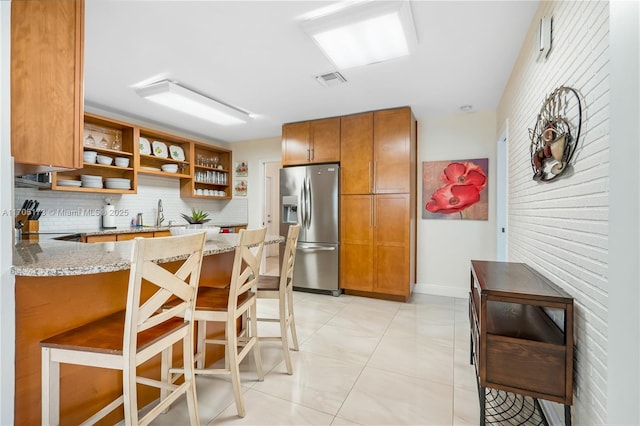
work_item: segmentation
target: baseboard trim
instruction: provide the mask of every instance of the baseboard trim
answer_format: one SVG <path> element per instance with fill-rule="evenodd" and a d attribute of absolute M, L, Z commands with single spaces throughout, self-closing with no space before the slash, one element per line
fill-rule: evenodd
<path fill-rule="evenodd" d="M 417 283 L 413 288 L 414 293 L 435 295 L 459 298 L 468 298 L 469 289 L 456 287 L 449 286 Z"/>

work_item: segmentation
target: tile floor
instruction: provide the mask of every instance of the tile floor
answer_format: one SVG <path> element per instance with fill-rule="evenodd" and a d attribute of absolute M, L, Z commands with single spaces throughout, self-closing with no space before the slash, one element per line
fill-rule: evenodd
<path fill-rule="evenodd" d="M 292 376 L 286 374 L 279 342 L 261 342 L 261 349 L 265 380 L 258 383 L 251 356 L 244 360 L 242 378 L 247 414 L 245 418 L 237 417 L 230 381 L 225 377 L 198 376 L 197 389 L 200 420 L 203 425 L 304 425 L 478 425 L 479 411 L 473 366 L 469 365 L 469 331 L 466 300 L 417 294 L 413 295 L 409 303 L 399 303 L 344 295 L 337 297 L 299 292 L 294 292 L 294 302 L 300 350 L 292 353 L 294 372 Z M 185 401 L 183 397 L 173 405 L 169 412 L 157 418 L 153 424 L 175 426 L 189 423 Z M 276 315 L 278 301 L 260 300 L 258 310 L 261 315 Z M 277 324 L 261 323 L 260 333 L 277 333 Z"/>

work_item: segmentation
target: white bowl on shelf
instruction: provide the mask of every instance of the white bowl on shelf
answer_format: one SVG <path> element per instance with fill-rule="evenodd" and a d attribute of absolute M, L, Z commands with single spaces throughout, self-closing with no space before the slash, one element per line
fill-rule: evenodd
<path fill-rule="evenodd" d="M 163 164 L 161 167 L 162 171 L 170 173 L 176 173 L 178 170 L 178 165 L 176 164 Z"/>
<path fill-rule="evenodd" d="M 84 151 L 83 154 L 83 161 L 87 163 L 95 163 L 96 161 L 97 156 L 97 152 L 95 151 Z"/>
<path fill-rule="evenodd" d="M 106 165 L 111 165 L 113 161 L 113 158 L 108 156 L 101 155 L 97 155 L 97 161 L 99 164 Z"/>
<path fill-rule="evenodd" d="M 115 160 L 115 165 L 119 167 L 128 167 L 130 162 L 129 158 L 123 157 L 116 157 Z"/>
<path fill-rule="evenodd" d="M 182 227 L 171 227 L 170 229 L 171 235 L 175 236 L 178 235 L 185 235 L 206 232 L 206 240 L 210 240 L 220 233 L 220 227 L 214 226 L 193 227 L 187 226 Z"/>

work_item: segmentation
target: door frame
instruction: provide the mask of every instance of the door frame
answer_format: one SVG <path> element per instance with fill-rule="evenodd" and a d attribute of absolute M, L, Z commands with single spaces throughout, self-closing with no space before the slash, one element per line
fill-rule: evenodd
<path fill-rule="evenodd" d="M 496 239 L 496 261 L 508 261 L 508 234 L 509 230 L 508 223 L 508 131 L 509 125 L 507 118 L 496 142 Z"/>
<path fill-rule="evenodd" d="M 281 167 L 281 162 L 273 160 L 261 160 L 261 180 L 263 190 L 261 196 L 261 202 L 262 208 L 260 214 L 260 220 L 261 226 L 267 226 L 267 208 L 270 203 L 272 209 L 271 216 L 272 223 L 274 223 L 275 229 L 274 233 L 278 235 L 280 221 L 278 193 L 279 193 L 279 172 L 269 173 L 268 168 L 276 166 L 278 171 Z M 278 256 L 278 245 L 270 245 L 265 248 L 264 256 Z M 271 187 L 270 189 L 268 183 L 271 178 Z"/>

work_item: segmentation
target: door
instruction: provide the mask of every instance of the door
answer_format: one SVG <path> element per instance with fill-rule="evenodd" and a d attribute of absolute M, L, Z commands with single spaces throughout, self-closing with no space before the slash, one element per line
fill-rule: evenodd
<path fill-rule="evenodd" d="M 374 190 L 375 194 L 386 193 L 409 193 L 411 189 L 411 128 L 412 124 L 411 111 L 408 107 L 374 112 L 374 131 L 373 135 L 374 141 Z"/>
<path fill-rule="evenodd" d="M 341 218 L 340 239 L 340 284 L 343 289 L 366 291 L 371 292 L 373 287 L 373 195 L 342 195 L 340 203 Z"/>
<path fill-rule="evenodd" d="M 315 120 L 310 123 L 310 133 L 311 131 L 310 144 L 309 163 L 321 163 L 336 162 L 340 161 L 340 117 L 327 119 Z"/>
<path fill-rule="evenodd" d="M 409 234 L 410 226 L 410 194 L 385 194 L 374 196 L 374 212 L 373 216 L 374 230 L 374 262 L 375 274 L 373 291 L 387 294 L 408 295 L 410 288 L 410 238 Z"/>
<path fill-rule="evenodd" d="M 264 191 L 265 197 L 263 217 L 264 221 L 263 226 L 266 226 L 268 235 L 275 235 L 279 234 L 279 211 L 278 204 L 279 182 L 279 162 L 270 162 L 265 164 L 265 186 Z M 274 256 L 278 256 L 278 245 L 270 244 L 265 247 L 265 253 L 267 257 Z"/>
<path fill-rule="evenodd" d="M 496 204 L 497 240 L 496 261 L 507 261 L 507 240 L 506 236 L 507 218 L 507 136 L 506 132 L 501 136 L 497 142 L 497 159 L 496 188 Z"/>
<path fill-rule="evenodd" d="M 298 241 L 295 263 L 293 283 L 294 287 L 319 290 L 329 290 L 337 293 L 339 286 L 338 276 L 339 254 L 339 248 L 338 244 L 330 244 L 302 242 Z"/>
<path fill-rule="evenodd" d="M 329 165 L 324 165 L 308 166 L 307 171 L 307 184 L 306 193 L 303 206 L 303 210 L 305 217 L 305 233 L 303 241 L 321 243 L 338 243 L 339 239 L 338 228 L 338 197 L 339 167 L 336 163 Z"/>
<path fill-rule="evenodd" d="M 373 184 L 372 180 L 373 172 L 373 113 L 369 113 L 350 115 L 341 118 L 341 194 L 369 194 L 373 192 Z"/>
<path fill-rule="evenodd" d="M 16 164 L 42 165 L 57 168 L 69 168 L 76 169 L 82 166 L 83 107 L 84 1 L 57 1 L 42 0 L 38 1 L 11 1 L 11 138 L 12 154 Z"/>
<path fill-rule="evenodd" d="M 283 124 L 282 137 L 282 162 L 284 166 L 308 164 L 310 153 L 309 147 L 310 137 L 310 122 L 300 122 L 300 123 Z"/>
<path fill-rule="evenodd" d="M 304 229 L 302 226 L 302 191 L 305 180 L 306 172 L 306 167 L 294 167 L 284 168 L 280 170 L 280 200 L 279 204 L 280 208 L 280 235 L 287 235 L 288 231 L 289 225 L 294 224 L 300 224 L 301 228 L 299 238 L 300 241 L 304 241 Z"/>

